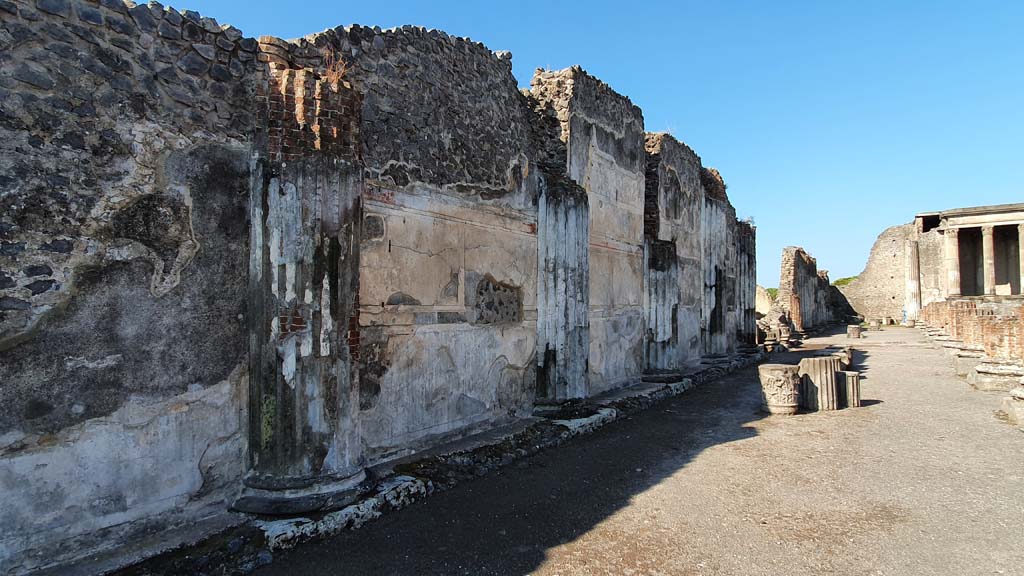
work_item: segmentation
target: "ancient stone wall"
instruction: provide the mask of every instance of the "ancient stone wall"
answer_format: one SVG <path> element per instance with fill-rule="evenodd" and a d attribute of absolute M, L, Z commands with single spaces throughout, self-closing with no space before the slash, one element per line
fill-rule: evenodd
<path fill-rule="evenodd" d="M 831 288 L 827 271 L 818 271 L 816 260 L 799 247 L 788 247 L 783 250 L 780 274 L 780 282 L 776 306 L 787 314 L 794 330 L 801 332 L 821 327 L 828 323 L 839 319 L 833 311 Z"/>
<path fill-rule="evenodd" d="M 494 53 L 476 42 L 421 28 L 337 28 L 291 42 L 264 36 L 257 41 L 192 12 L 112 1 L 0 0 L 0 383 L 0 573 L 57 564 L 126 543 L 154 528 L 209 531 L 240 520 L 228 511 L 315 512 L 361 480 L 370 465 L 530 414 L 535 402 L 579 398 L 638 381 L 645 369 L 677 369 L 707 353 L 729 353 L 754 332 L 754 227 L 737 222 L 722 179 L 683 144 L 664 136 L 644 138 L 642 113 L 629 100 L 578 68 L 538 73 L 529 92 L 518 90 L 508 53 Z"/>
<path fill-rule="evenodd" d="M 560 138 L 566 145 L 565 173 L 586 191 L 589 205 L 589 275 L 604 281 L 589 283 L 589 390 L 594 393 L 620 386 L 641 375 L 643 367 L 643 237 L 645 153 L 642 112 L 629 100 L 578 67 L 555 72 L 538 71 L 531 84 L 531 98 L 554 110 L 560 122 Z"/>
<path fill-rule="evenodd" d="M 866 318 L 890 318 L 901 322 L 905 307 L 907 258 L 906 251 L 908 242 L 914 238 L 915 232 L 913 223 L 887 228 L 875 241 L 864 269 L 855 280 L 839 288 L 856 312 Z"/>
<path fill-rule="evenodd" d="M 703 271 L 702 237 L 701 233 L 704 193 L 700 180 L 701 160 L 689 147 L 667 134 L 649 134 L 645 142 L 647 157 L 644 224 L 647 259 L 647 368 L 659 370 L 677 369 L 701 355 L 700 333 Z"/>
<path fill-rule="evenodd" d="M 738 344 L 750 346 L 756 344 L 757 339 L 756 294 L 757 290 L 756 275 L 756 228 L 748 221 L 738 221 L 736 227 L 736 280 L 737 284 L 736 297 L 736 307 L 737 313 L 735 331 L 735 339 Z"/>
<path fill-rule="evenodd" d="M 249 137 L 254 119 L 252 94 L 257 42 L 198 14 L 112 1 L 90 2 L 9 0 L 0 3 L 0 380 L 0 493 L 0 567 L 21 571 L 118 544 L 157 515 L 167 524 L 197 521 L 224 512 L 224 491 L 235 486 L 243 470 L 246 351 L 245 308 L 248 232 Z"/>
<path fill-rule="evenodd" d="M 362 231 L 359 244 L 358 319 L 353 325 L 350 342 L 357 344 L 359 369 L 358 412 L 360 439 L 368 459 L 379 459 L 472 427 L 526 414 L 534 399 L 537 302 L 537 202 L 539 175 L 530 162 L 530 112 L 512 76 L 510 59 L 475 42 L 412 26 L 386 31 L 358 26 L 330 30 L 297 41 L 293 53 L 315 59 L 318 54 L 346 61 L 346 78 L 361 95 Z"/>
<path fill-rule="evenodd" d="M 917 234 L 919 270 L 919 288 L 922 307 L 934 302 L 943 301 L 948 292 L 946 275 L 944 267 L 945 249 L 943 234 L 937 230 L 932 230 L 927 232 Z"/>
<path fill-rule="evenodd" d="M 735 294 L 736 290 L 735 265 L 736 257 L 735 231 L 737 225 L 735 211 L 727 199 L 724 182 L 716 170 L 704 168 L 701 174 L 702 187 L 705 191 L 701 230 L 703 258 L 703 292 L 701 332 L 702 354 L 725 354 L 734 350 L 736 343 L 734 339 L 736 320 Z"/>

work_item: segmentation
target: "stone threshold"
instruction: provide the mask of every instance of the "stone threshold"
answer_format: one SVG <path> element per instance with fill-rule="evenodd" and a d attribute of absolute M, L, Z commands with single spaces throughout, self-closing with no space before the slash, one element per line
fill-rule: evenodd
<path fill-rule="evenodd" d="M 137 554 L 115 569 L 87 562 L 76 566 L 76 574 L 116 574 L 120 576 L 158 574 L 188 574 L 215 569 L 216 573 L 243 574 L 272 561 L 273 552 L 288 549 L 305 542 L 359 527 L 382 516 L 463 482 L 483 476 L 543 450 L 557 446 L 573 437 L 590 433 L 614 421 L 644 410 L 662 400 L 679 395 L 696 386 L 716 380 L 729 373 L 755 364 L 767 357 L 762 351 L 703 359 L 699 364 L 678 372 L 646 375 L 638 382 L 585 400 L 569 402 L 559 406 L 539 406 L 534 416 L 437 446 L 412 455 L 378 464 L 368 469 L 369 486 L 354 503 L 335 511 L 291 517 L 247 517 L 234 525 L 199 542 L 193 538 L 174 549 L 149 558 Z"/>

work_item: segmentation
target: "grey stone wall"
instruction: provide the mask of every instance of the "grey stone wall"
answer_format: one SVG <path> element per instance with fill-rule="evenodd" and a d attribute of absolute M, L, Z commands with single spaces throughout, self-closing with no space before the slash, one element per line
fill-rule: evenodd
<path fill-rule="evenodd" d="M 703 267 L 702 238 L 701 230 L 704 193 L 700 180 L 701 160 L 689 147 L 667 134 L 648 133 L 645 138 L 646 156 L 644 231 L 647 244 L 647 328 L 646 365 L 648 370 L 668 370 L 677 369 L 701 356 L 700 338 Z"/>
<path fill-rule="evenodd" d="M 531 82 L 530 97 L 542 107 L 553 111 L 559 122 L 558 135 L 567 150 L 561 171 L 586 191 L 589 211 L 589 235 L 588 266 L 590 277 L 608 280 L 589 283 L 589 391 L 595 393 L 623 385 L 640 377 L 643 370 L 643 223 L 645 155 L 642 112 L 632 102 L 577 66 L 559 71 L 538 70 Z"/>
<path fill-rule="evenodd" d="M 113 1 L 98 2 L 6 0 L 0 3 L 0 382 L 0 493 L 0 564 L 4 571 L 28 569 L 117 544 L 146 520 L 162 514 L 167 522 L 192 522 L 224 507 L 224 490 L 242 474 L 247 254 L 248 140 L 253 121 L 251 76 L 256 60 L 256 42 L 193 12 L 180 13 L 154 5 L 131 6 Z"/>

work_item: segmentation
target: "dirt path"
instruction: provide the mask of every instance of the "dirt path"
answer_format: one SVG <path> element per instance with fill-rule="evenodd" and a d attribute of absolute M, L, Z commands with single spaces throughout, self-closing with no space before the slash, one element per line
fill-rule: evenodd
<path fill-rule="evenodd" d="M 994 418 L 999 396 L 975 391 L 954 377 L 946 358 L 912 329 L 890 329 L 856 342 L 866 408 L 769 419 L 758 413 L 757 378 L 752 368 L 662 403 L 638 415 L 397 512 L 358 530 L 278 555 L 257 575 L 335 574 L 530 574 L 815 575 L 822 574 L 881 575 L 1024 574 L 1024 434 Z"/>

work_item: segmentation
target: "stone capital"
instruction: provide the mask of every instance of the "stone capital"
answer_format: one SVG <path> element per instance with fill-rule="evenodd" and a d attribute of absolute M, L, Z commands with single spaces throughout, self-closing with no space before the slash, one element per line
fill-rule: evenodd
<path fill-rule="evenodd" d="M 987 226 L 982 226 L 981 229 L 983 236 L 992 236 L 994 232 L 994 227 L 991 225 L 985 225 Z"/>

